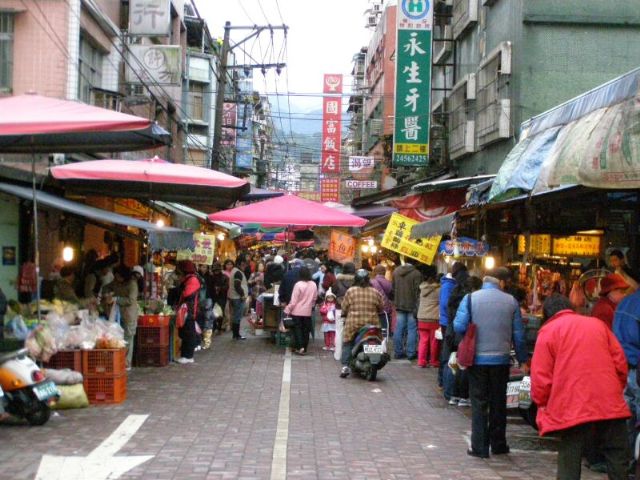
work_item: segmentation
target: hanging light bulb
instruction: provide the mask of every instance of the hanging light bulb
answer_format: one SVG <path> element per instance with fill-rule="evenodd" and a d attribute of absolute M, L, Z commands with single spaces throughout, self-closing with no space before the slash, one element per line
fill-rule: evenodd
<path fill-rule="evenodd" d="M 368 238 L 368 244 L 369 246 L 373 246 L 374 245 L 374 241 L 371 237 L 369 240 Z"/>
<path fill-rule="evenodd" d="M 217 235 L 217 239 L 220 241 L 223 241 L 225 238 L 225 234 L 221 232 Z"/>
<path fill-rule="evenodd" d="M 72 261 L 74 257 L 74 250 L 71 246 L 66 246 L 65 248 L 64 246 L 62 253 L 63 261 L 68 263 Z"/>
<path fill-rule="evenodd" d="M 371 245 L 370 248 L 371 253 L 374 254 L 376 253 L 378 249 L 375 245 Z"/>
<path fill-rule="evenodd" d="M 166 225 L 165 224 L 164 220 L 160 218 L 156 221 L 156 225 L 158 228 L 162 228 Z"/>
<path fill-rule="evenodd" d="M 486 270 L 492 270 L 495 266 L 495 258 L 492 256 L 486 256 L 484 260 L 484 265 Z"/>
<path fill-rule="evenodd" d="M 362 245 L 361 249 L 363 253 L 367 253 L 369 250 L 369 246 L 367 245 Z"/>

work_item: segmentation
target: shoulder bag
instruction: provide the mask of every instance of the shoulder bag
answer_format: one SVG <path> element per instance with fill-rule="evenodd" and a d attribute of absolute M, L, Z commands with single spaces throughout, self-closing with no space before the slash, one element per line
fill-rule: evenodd
<path fill-rule="evenodd" d="M 186 303 L 182 303 L 178 308 L 176 312 L 176 324 L 178 328 L 182 328 L 185 324 L 188 313 L 188 307 Z"/>
<path fill-rule="evenodd" d="M 472 320 L 472 313 L 471 292 L 468 296 L 469 323 L 467 329 L 463 338 L 458 346 L 457 353 L 457 363 L 463 367 L 469 367 L 473 366 L 476 347 L 476 325 Z"/>

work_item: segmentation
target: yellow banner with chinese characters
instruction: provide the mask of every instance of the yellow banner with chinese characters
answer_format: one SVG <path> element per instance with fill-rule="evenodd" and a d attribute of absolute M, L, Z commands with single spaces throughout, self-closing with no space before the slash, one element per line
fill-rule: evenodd
<path fill-rule="evenodd" d="M 329 258 L 339 263 L 352 262 L 354 261 L 356 243 L 356 239 L 346 233 L 336 230 L 332 230 L 330 235 Z"/>
<path fill-rule="evenodd" d="M 412 227 L 420 222 L 394 212 L 385 231 L 381 245 L 385 248 L 419 261 L 430 266 L 433 262 L 441 240 L 441 235 L 414 240 L 409 239 Z"/>
<path fill-rule="evenodd" d="M 550 255 L 551 251 L 551 235 L 547 234 L 530 234 L 530 240 L 531 244 L 529 250 L 529 254 L 534 255 Z M 526 251 L 526 235 L 518 235 L 518 254 L 524 255 Z"/>
<path fill-rule="evenodd" d="M 559 237 L 553 238 L 553 254 L 555 255 L 573 257 L 597 257 L 600 255 L 601 245 L 601 237 L 597 236 L 575 235 L 575 236 Z"/>
<path fill-rule="evenodd" d="M 177 253 L 177 260 L 190 260 L 197 264 L 201 264 L 212 265 L 214 261 L 215 245 L 215 235 L 209 235 L 198 233 L 193 235 L 195 250 L 179 250 Z"/>

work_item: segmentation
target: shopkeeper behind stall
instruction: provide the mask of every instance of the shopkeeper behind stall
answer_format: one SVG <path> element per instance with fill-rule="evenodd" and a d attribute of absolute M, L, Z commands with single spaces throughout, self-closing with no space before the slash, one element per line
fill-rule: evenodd
<path fill-rule="evenodd" d="M 615 274 L 620 275 L 626 282 L 629 286 L 629 291 L 626 293 L 631 293 L 639 288 L 637 277 L 631 268 L 626 263 L 624 255 L 621 250 L 615 249 L 610 251 L 609 256 L 609 263 Z"/>
<path fill-rule="evenodd" d="M 124 339 L 127 343 L 127 369 L 130 369 L 133 355 L 133 344 L 136 332 L 139 311 L 137 299 L 138 295 L 138 286 L 137 282 L 133 277 L 131 269 L 124 265 L 120 265 L 114 269 L 114 280 L 104 287 L 104 295 L 105 311 L 110 313 L 109 317 L 115 320 L 120 319 L 120 323 L 124 331 Z"/>

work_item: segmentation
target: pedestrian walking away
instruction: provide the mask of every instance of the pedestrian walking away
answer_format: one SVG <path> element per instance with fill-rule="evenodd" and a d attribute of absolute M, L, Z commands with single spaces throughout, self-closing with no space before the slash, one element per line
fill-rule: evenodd
<path fill-rule="evenodd" d="M 395 306 L 397 313 L 397 321 L 394 336 L 394 355 L 396 359 L 407 358 L 411 360 L 415 359 L 417 355 L 417 326 L 416 317 L 418 306 L 420 287 L 422 280 L 422 274 L 414 267 L 412 259 L 407 259 L 403 265 L 395 269 L 393 276 L 393 291 Z"/>
<path fill-rule="evenodd" d="M 317 299 L 317 285 L 311 278 L 311 272 L 305 265 L 299 268 L 299 279 L 294 286 L 290 301 L 285 307 L 284 312 L 286 315 L 290 315 L 293 319 L 294 352 L 304 356 L 308 351 L 309 337 L 312 325 L 311 318 L 313 309 Z"/>
<path fill-rule="evenodd" d="M 606 459 L 608 477 L 612 480 L 627 480 L 628 454 L 625 420 L 631 416 L 623 396 L 623 390 L 627 381 L 627 362 L 622 348 L 607 325 L 597 318 L 583 316 L 575 313 L 568 299 L 558 294 L 553 294 L 543 303 L 543 312 L 546 322 L 539 331 L 531 366 L 531 398 L 538 406 L 537 422 L 541 436 L 553 433 L 560 436 L 557 479 L 576 480 L 581 477 L 581 460 L 583 449 L 588 445 L 600 445 L 602 453 Z"/>

